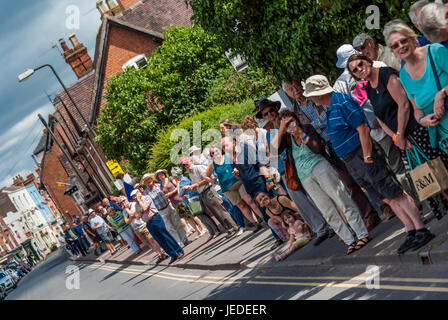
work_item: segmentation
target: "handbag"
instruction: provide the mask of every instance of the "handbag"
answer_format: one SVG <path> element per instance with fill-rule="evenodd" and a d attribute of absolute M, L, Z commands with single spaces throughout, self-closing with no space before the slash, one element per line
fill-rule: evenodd
<path fill-rule="evenodd" d="M 299 183 L 295 177 L 293 165 L 290 161 L 290 157 L 288 156 L 285 160 L 285 173 L 286 185 L 288 189 L 296 191 L 301 189 L 300 188 Z"/>
<path fill-rule="evenodd" d="M 188 200 L 188 207 L 190 211 L 193 216 L 196 216 L 204 212 L 204 207 L 203 209 L 202 203 L 199 198 L 200 197 L 193 197 Z"/>
<path fill-rule="evenodd" d="M 435 80 L 439 91 L 443 89 L 442 88 L 439 77 L 436 70 L 434 62 L 432 56 L 430 48 L 430 46 L 428 46 L 428 53 L 430 62 Z M 448 97 L 445 97 L 444 106 L 445 106 L 445 110 L 448 111 Z"/>
<path fill-rule="evenodd" d="M 419 148 L 412 144 L 412 150 L 406 150 L 406 157 L 411 170 L 409 174 L 411 178 L 413 186 L 421 202 L 422 201 L 439 194 L 448 188 L 448 171 L 439 156 L 435 160 L 430 160 Z M 423 157 L 425 161 L 421 161 Z M 417 166 L 413 166 L 416 162 Z"/>

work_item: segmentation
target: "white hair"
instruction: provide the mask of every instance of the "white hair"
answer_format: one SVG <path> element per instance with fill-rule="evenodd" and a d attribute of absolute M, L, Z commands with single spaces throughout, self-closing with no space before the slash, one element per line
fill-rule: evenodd
<path fill-rule="evenodd" d="M 437 43 L 448 39 L 443 39 L 440 30 L 445 28 L 448 23 L 448 20 L 445 16 L 445 12 L 447 8 L 444 4 L 440 3 L 430 3 L 422 8 L 418 17 L 418 24 L 422 32 L 431 43 Z"/>
<path fill-rule="evenodd" d="M 389 38 L 392 33 L 398 32 L 410 38 L 416 38 L 417 36 L 416 34 L 403 20 L 399 19 L 394 19 L 385 24 L 383 31 L 384 39 L 385 39 L 385 43 L 390 47 L 390 45 Z"/>
<path fill-rule="evenodd" d="M 417 1 L 410 7 L 409 12 L 409 17 L 413 24 L 417 24 L 418 15 L 417 17 L 416 12 L 417 11 L 421 9 L 421 8 L 430 3 L 430 1 L 428 0 L 421 0 Z"/>
<path fill-rule="evenodd" d="M 282 88 L 286 93 L 287 89 L 286 91 L 287 84 L 288 86 L 291 82 L 288 81 L 284 79 L 283 81 L 282 79 Z"/>
<path fill-rule="evenodd" d="M 304 85 L 303 81 L 298 80 L 294 77 L 290 80 L 285 80 L 287 79 L 282 80 L 282 89 L 286 92 L 287 90 L 286 89 L 287 85 L 291 85 L 294 82 L 296 82 L 300 84 L 304 89 Z"/>

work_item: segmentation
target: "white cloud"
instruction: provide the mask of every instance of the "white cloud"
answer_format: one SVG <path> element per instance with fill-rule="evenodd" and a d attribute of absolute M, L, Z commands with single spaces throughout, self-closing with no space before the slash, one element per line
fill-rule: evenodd
<path fill-rule="evenodd" d="M 17 174 L 14 172 L 28 172 L 33 169 L 31 155 L 32 151 L 36 146 L 42 133 L 43 126 L 38 119 L 37 114 L 41 113 L 45 120 L 48 118 L 48 114 L 54 111 L 52 105 L 48 103 L 30 114 L 12 127 L 0 137 L 0 161 L 1 165 L 0 174 L 1 181 L 0 186 L 11 184 L 11 178 Z"/>
<path fill-rule="evenodd" d="M 36 123 L 39 122 L 37 115 L 40 113 L 45 117 L 55 109 L 50 103 L 48 103 L 25 117 L 25 118 L 17 123 L 7 131 L 0 136 L 0 152 L 7 150 L 16 143 L 11 143 L 11 141 L 18 141 L 29 133 L 29 130 L 34 129 L 35 132 Z"/>

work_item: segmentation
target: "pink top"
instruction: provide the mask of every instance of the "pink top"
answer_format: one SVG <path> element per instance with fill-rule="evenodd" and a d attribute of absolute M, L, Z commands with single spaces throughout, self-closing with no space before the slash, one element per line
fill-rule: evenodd
<path fill-rule="evenodd" d="M 311 236 L 307 228 L 306 227 L 305 223 L 299 220 L 295 220 L 295 221 L 292 226 L 289 226 L 288 228 L 288 232 L 290 235 L 294 235 L 296 240 L 303 238 L 307 238 L 311 237 Z"/>
<path fill-rule="evenodd" d="M 365 87 L 367 83 L 367 81 L 359 81 L 356 86 L 352 96 L 356 99 L 361 106 L 365 103 L 368 99 L 367 93 Z"/>
<path fill-rule="evenodd" d="M 175 185 L 169 180 L 169 183 L 161 188 L 162 192 L 166 194 L 176 189 Z M 180 200 L 177 194 L 169 198 L 170 201 L 174 204 L 175 204 Z"/>

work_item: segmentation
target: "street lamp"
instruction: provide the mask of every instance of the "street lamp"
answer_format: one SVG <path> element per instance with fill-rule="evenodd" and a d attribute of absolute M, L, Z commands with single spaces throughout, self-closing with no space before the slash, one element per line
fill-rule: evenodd
<path fill-rule="evenodd" d="M 34 72 L 44 67 L 49 67 L 63 88 L 65 92 L 85 123 L 90 132 L 92 133 L 94 137 L 96 137 L 96 133 L 85 118 L 83 114 L 81 112 L 79 108 L 70 94 L 61 79 L 58 75 L 53 67 L 49 64 L 45 64 L 33 69 L 29 69 L 24 72 L 18 76 L 18 82 L 22 82 L 34 74 Z"/>

